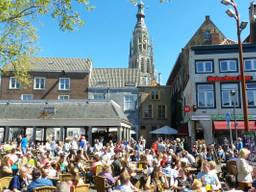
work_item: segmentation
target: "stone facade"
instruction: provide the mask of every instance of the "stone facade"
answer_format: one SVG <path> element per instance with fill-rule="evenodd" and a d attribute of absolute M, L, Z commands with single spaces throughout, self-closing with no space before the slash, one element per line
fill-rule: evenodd
<path fill-rule="evenodd" d="M 188 85 L 189 80 L 194 78 L 194 74 L 191 74 L 191 66 L 190 62 L 191 52 L 191 47 L 193 46 L 200 45 L 204 46 L 209 45 L 216 45 L 221 44 L 225 45 L 234 44 L 234 41 L 226 38 L 225 36 L 217 27 L 211 20 L 209 16 L 206 16 L 204 21 L 195 33 L 184 47 L 179 54 L 175 63 L 173 69 L 170 74 L 166 84 L 170 86 L 171 92 L 171 107 L 172 105 L 171 112 L 172 119 L 171 126 L 178 128 L 187 123 L 187 119 L 183 117 L 185 116 L 184 108 L 188 101 L 190 101 L 192 98 L 185 99 L 184 95 L 184 91 Z M 188 127 L 190 133 L 191 131 L 191 127 Z M 191 97 L 191 94 L 187 95 Z M 193 92 L 193 90 L 189 90 Z"/>
<path fill-rule="evenodd" d="M 191 47 L 189 63 L 190 69 L 190 75 L 191 77 L 183 93 L 183 97 L 186 102 L 185 105 L 193 107 L 194 105 L 196 110 L 193 110 L 189 113 L 184 113 L 184 118 L 189 124 L 191 136 L 192 140 L 204 138 L 208 143 L 219 142 L 223 136 L 229 137 L 229 130 L 215 130 L 214 123 L 216 121 L 225 121 L 225 117 L 228 112 L 232 115 L 232 120 L 234 120 L 233 115 L 235 111 L 236 121 L 243 121 L 242 115 L 243 117 L 241 86 L 238 80 L 224 80 L 223 77 L 238 77 L 240 74 L 240 67 L 237 65 L 238 70 L 234 72 L 221 72 L 220 63 L 223 60 L 230 60 L 232 59 L 238 61 L 238 49 L 236 45 L 215 45 L 211 46 L 201 46 Z M 213 97 L 214 107 L 201 107 L 199 103 L 199 99 L 198 84 L 207 85 L 213 85 Z M 221 88 L 226 85 L 233 85 L 233 84 L 237 85 L 236 95 L 237 99 L 237 106 L 234 112 L 232 103 L 234 98 L 230 95 L 230 98 L 225 98 L 227 103 L 229 99 L 230 106 L 224 106 L 224 92 L 226 88 Z M 213 63 L 213 72 L 200 74 L 195 71 L 196 61 L 209 61 L 210 59 Z M 256 46 L 252 44 L 248 44 L 244 46 L 244 59 L 255 58 Z M 248 107 L 249 120 L 256 121 L 256 104 Z M 254 85 L 256 77 L 255 75 L 255 71 L 247 71 L 244 75 L 251 77 L 251 80 L 247 81 L 248 85 Z M 249 92 L 252 94 L 256 94 L 256 87 Z M 208 79 L 210 77 L 217 77 L 219 78 L 215 81 Z M 239 131 L 240 137 L 243 131 Z M 243 127 L 239 127 L 239 129 L 243 129 Z M 250 128 L 254 130 L 254 127 Z M 210 99 L 208 95 L 208 100 Z"/>
<path fill-rule="evenodd" d="M 169 94 L 170 96 L 170 87 L 168 86 L 140 86 L 142 87 L 138 87 L 139 91 L 139 117 L 140 135 L 146 138 L 148 142 L 152 141 L 153 139 L 152 134 L 151 136 L 150 132 L 156 129 L 166 125 L 170 126 L 171 120 L 170 108 L 171 108 L 170 100 L 168 96 Z"/>

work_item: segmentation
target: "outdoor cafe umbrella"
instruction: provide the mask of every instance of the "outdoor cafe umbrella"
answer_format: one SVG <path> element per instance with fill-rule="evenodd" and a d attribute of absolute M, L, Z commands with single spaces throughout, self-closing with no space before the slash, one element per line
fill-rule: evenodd
<path fill-rule="evenodd" d="M 177 130 L 166 125 L 167 126 L 164 126 L 160 128 L 150 132 L 151 134 L 166 135 L 175 135 L 179 132 Z"/>

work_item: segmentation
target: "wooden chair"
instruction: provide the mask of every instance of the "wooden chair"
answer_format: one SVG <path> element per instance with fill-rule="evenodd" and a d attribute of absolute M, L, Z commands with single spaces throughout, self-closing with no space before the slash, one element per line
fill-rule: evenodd
<path fill-rule="evenodd" d="M 89 192 L 90 185 L 88 184 L 84 184 L 80 185 L 77 186 L 71 188 L 73 189 L 70 191 L 75 192 Z"/>
<path fill-rule="evenodd" d="M 236 161 L 234 160 L 229 160 L 229 162 L 228 160 L 226 164 L 228 173 L 235 176 L 237 175 L 237 168 Z"/>
<path fill-rule="evenodd" d="M 12 177 L 4 177 L 0 179 L 0 191 L 3 191 L 4 189 L 8 189 L 10 183 L 12 179 Z"/>
<path fill-rule="evenodd" d="M 45 186 L 41 187 L 35 188 L 34 187 L 33 192 L 54 192 L 58 189 L 56 187 L 52 186 Z"/>
<path fill-rule="evenodd" d="M 97 165 L 96 168 L 96 176 L 100 173 L 102 172 L 102 165 Z"/>
<path fill-rule="evenodd" d="M 72 180 L 72 175 L 68 173 L 64 173 L 66 174 L 60 174 L 59 177 L 59 181 L 61 182 L 65 181 L 66 182 Z"/>
<path fill-rule="evenodd" d="M 94 186 L 97 191 L 98 192 L 106 192 L 108 189 L 112 187 L 113 186 L 109 186 L 105 181 L 105 178 L 101 176 L 95 176 L 94 179 L 95 186 Z"/>

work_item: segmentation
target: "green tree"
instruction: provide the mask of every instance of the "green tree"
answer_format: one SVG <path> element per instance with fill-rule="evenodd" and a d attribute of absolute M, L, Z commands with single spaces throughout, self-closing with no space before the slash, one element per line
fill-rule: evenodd
<path fill-rule="evenodd" d="M 51 15 L 51 17 L 58 20 L 59 28 L 64 31 L 72 31 L 84 24 L 83 20 L 81 19 L 81 15 L 76 8 L 83 7 L 87 12 L 94 8 L 89 2 L 89 0 L 0 0 L 0 66 L 8 66 L 8 70 L 11 67 L 14 74 L 21 83 L 27 85 L 29 84 L 29 76 L 28 72 L 29 66 L 29 60 L 36 50 L 34 43 L 37 38 L 36 30 L 33 25 L 33 21 L 41 15 Z M 3 67 L 1 71 L 3 74 L 7 69 Z"/>

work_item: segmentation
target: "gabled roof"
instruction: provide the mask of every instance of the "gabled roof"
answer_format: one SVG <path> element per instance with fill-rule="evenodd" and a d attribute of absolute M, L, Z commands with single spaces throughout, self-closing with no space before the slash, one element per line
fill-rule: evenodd
<path fill-rule="evenodd" d="M 101 88 L 107 88 L 105 87 L 112 88 L 120 88 L 131 87 L 139 85 L 140 78 L 141 74 L 139 70 L 140 69 L 128 68 L 94 68 L 91 73 L 89 87 L 92 88 L 96 88 L 94 87 Z"/>
<path fill-rule="evenodd" d="M 32 72 L 64 72 L 68 73 L 77 72 L 89 72 L 91 67 L 91 60 L 87 59 L 71 58 L 66 58 L 48 57 L 34 57 L 36 58 L 31 58 L 31 62 L 29 66 L 29 71 Z M 13 68 L 11 64 L 9 64 L 5 66 L 6 70 L 11 71 L 13 71 Z"/>
<path fill-rule="evenodd" d="M 124 123 L 131 125 L 121 109 L 121 107 L 112 101 L 99 101 L 77 100 L 60 101 L 56 100 L 47 100 L 47 102 L 43 100 L 21 101 L 8 101 L 0 100 L 0 124 L 3 126 L 119 126 Z"/>
<path fill-rule="evenodd" d="M 210 16 L 206 16 L 205 19 L 205 20 L 194 34 L 188 42 L 185 47 L 185 48 L 196 45 L 206 45 L 202 42 L 198 42 L 195 40 L 198 40 L 198 37 L 202 36 L 202 30 L 205 28 L 211 28 L 214 33 L 218 34 L 220 39 L 223 40 L 218 44 L 232 44 L 233 41 L 235 44 L 235 41 L 226 38 L 226 37 L 218 27 L 214 24 L 210 18 Z"/>

